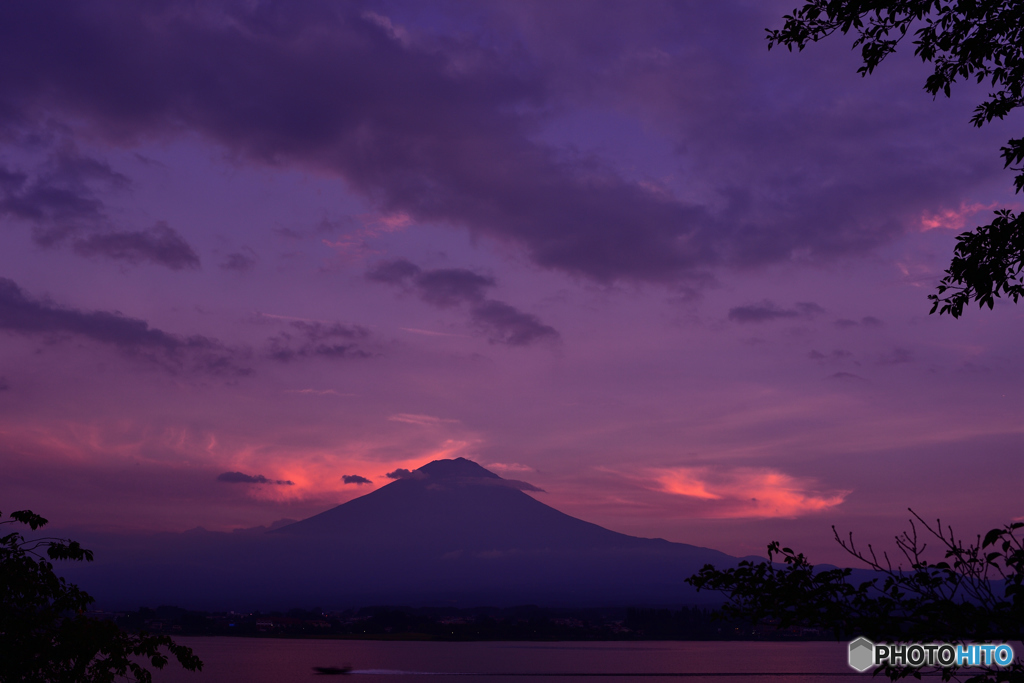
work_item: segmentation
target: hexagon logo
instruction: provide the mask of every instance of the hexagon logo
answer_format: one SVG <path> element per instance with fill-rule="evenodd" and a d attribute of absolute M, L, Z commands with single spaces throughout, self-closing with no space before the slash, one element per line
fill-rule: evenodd
<path fill-rule="evenodd" d="M 874 644 L 862 636 L 849 643 L 849 666 L 859 672 L 865 672 L 873 666 L 874 662 Z"/>

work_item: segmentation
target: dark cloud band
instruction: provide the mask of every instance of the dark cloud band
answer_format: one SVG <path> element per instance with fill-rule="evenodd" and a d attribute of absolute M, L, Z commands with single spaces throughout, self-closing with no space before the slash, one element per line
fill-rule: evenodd
<path fill-rule="evenodd" d="M 362 344 L 369 338 L 369 331 L 365 328 L 357 325 L 329 324 L 319 322 L 293 321 L 289 324 L 289 329 L 270 338 L 268 354 L 271 359 L 284 363 L 300 359 L 313 358 L 339 359 L 368 358 L 373 357 L 373 353 L 363 348 Z"/>
<path fill-rule="evenodd" d="M 741 179 L 717 190 L 725 208 L 712 209 L 626 177 L 601 160 L 570 154 L 537 140 L 537 112 L 557 108 L 556 67 L 542 60 L 514 59 L 481 39 L 419 36 L 415 40 L 399 37 L 390 23 L 352 3 L 341 6 L 285 2 L 225 3 L 193 11 L 169 4 L 99 2 L 66 4 L 59 13 L 37 3 L 6 3 L 0 6 L 0 62 L 22 66 L 0 73 L 0 126 L 25 126 L 42 112 L 59 119 L 87 122 L 99 134 L 117 143 L 193 130 L 237 153 L 271 164 L 295 164 L 334 172 L 386 211 L 401 211 L 418 221 L 446 223 L 519 244 L 539 264 L 607 283 L 619 279 L 664 282 L 704 276 L 706 269 L 725 263 L 753 263 L 787 259 L 796 249 L 832 254 L 867 249 L 899 231 L 895 224 L 812 229 L 823 222 L 809 202 L 803 202 L 801 218 L 752 219 L 751 197 L 738 189 Z M 54 186 L 48 199 L 37 195 L 34 205 L 54 214 L 100 212 L 93 198 Z M 137 244 L 129 249 L 123 236 L 105 250 L 88 242 L 83 249 L 141 259 L 153 249 Z M 8 211 L 32 212 L 26 189 Z M 193 262 L 179 250 L 170 267 L 190 267 Z M 608 44 L 608 55 L 631 53 L 631 45 Z M 834 197 L 821 199 L 832 208 Z"/>
<path fill-rule="evenodd" d="M 128 178 L 110 168 L 108 164 L 78 153 L 70 143 L 64 143 L 52 153 L 48 162 L 38 169 L 31 180 L 28 173 L 0 168 L 0 216 L 14 219 L 31 225 L 34 243 L 44 248 L 54 248 L 70 242 L 75 252 L 83 256 L 107 258 L 137 264 L 146 262 L 176 270 L 199 268 L 200 262 L 198 254 L 179 233 L 162 221 L 150 229 L 136 231 L 115 229 L 107 216 L 105 204 L 98 196 L 97 189 L 115 189 L 129 186 Z"/>
<path fill-rule="evenodd" d="M 468 305 L 469 319 L 476 327 L 484 332 L 492 343 L 499 343 L 511 346 L 525 346 L 545 340 L 554 341 L 560 337 L 556 329 L 541 322 L 537 316 L 523 312 L 507 303 L 485 298 L 486 290 L 496 286 L 495 278 L 461 268 L 425 270 L 404 259 L 380 262 L 365 274 L 368 280 L 414 290 L 423 301 L 441 308 L 455 307 L 464 304 Z"/>
<path fill-rule="evenodd" d="M 762 323 L 780 319 L 812 319 L 825 312 L 821 306 L 812 302 L 796 303 L 793 308 L 787 309 L 781 307 L 769 300 L 765 300 L 759 303 L 736 307 L 729 310 L 728 317 L 732 321 L 740 323 Z"/>
<path fill-rule="evenodd" d="M 30 336 L 39 336 L 57 339 L 64 337 L 75 337 L 114 347 L 126 354 L 150 358 L 171 369 L 187 366 L 194 370 L 216 374 L 245 375 L 252 371 L 238 363 L 244 352 L 227 348 L 216 340 L 201 336 L 181 337 L 153 327 L 143 320 L 103 311 L 89 312 L 55 305 L 47 301 L 29 298 L 14 281 L 0 277 L 0 330 Z"/>
<path fill-rule="evenodd" d="M 133 263 L 149 262 L 167 267 L 173 270 L 200 268 L 200 260 L 193 248 L 175 231 L 165 223 L 161 222 L 150 230 L 130 232 L 112 232 L 96 234 L 75 241 L 74 250 L 81 255 L 90 256 L 97 255 Z"/>
<path fill-rule="evenodd" d="M 232 472 L 225 472 L 217 476 L 216 480 L 219 482 L 228 483 L 259 484 L 287 485 L 289 486 L 294 485 L 294 482 L 287 480 L 272 480 L 268 479 L 262 475 L 248 475 L 241 472 L 234 471 Z"/>

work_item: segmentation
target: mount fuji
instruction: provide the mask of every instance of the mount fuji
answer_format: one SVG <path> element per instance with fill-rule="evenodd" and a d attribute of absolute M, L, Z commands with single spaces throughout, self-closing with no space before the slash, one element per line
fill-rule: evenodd
<path fill-rule="evenodd" d="M 65 573 L 110 608 L 136 607 L 140 604 L 170 604 L 199 609 L 275 609 L 299 606 L 348 607 L 381 604 L 472 606 L 531 604 L 554 606 L 675 605 L 715 601 L 715 595 L 698 594 L 683 581 L 706 563 L 734 567 L 738 559 L 708 548 L 626 535 L 574 518 L 536 500 L 524 491 L 537 489 L 524 482 L 506 479 L 465 458 L 434 461 L 379 489 L 307 519 L 265 532 L 223 533 L 201 530 L 144 537 L 106 536 L 82 539 L 95 548 L 97 561 Z"/>

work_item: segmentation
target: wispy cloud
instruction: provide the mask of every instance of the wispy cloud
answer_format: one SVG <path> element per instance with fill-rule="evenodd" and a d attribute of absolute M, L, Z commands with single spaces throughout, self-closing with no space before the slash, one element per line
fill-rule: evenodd
<path fill-rule="evenodd" d="M 883 365 L 900 365 L 910 363 L 914 360 L 913 354 L 909 349 L 898 347 L 889 352 L 879 354 L 876 364 Z"/>
<path fill-rule="evenodd" d="M 425 474 L 417 470 L 410 470 L 406 468 L 398 468 L 385 474 L 386 478 L 397 480 L 406 479 L 426 478 Z"/>
<path fill-rule="evenodd" d="M 230 472 L 225 472 L 217 476 L 216 481 L 225 483 L 248 484 L 268 484 L 293 486 L 294 482 L 287 480 L 271 480 L 260 474 L 254 475 L 250 475 L 235 471 Z"/>
<path fill-rule="evenodd" d="M 557 340 L 560 336 L 554 328 L 541 322 L 537 316 L 522 311 L 504 302 L 486 298 L 486 291 L 497 284 L 495 278 L 462 268 L 425 270 L 404 259 L 380 262 L 365 274 L 368 280 L 400 287 L 416 292 L 423 301 L 440 308 L 450 308 L 466 305 L 471 324 L 485 333 L 492 343 L 500 343 L 512 346 L 525 346 L 545 340 Z"/>
<path fill-rule="evenodd" d="M 873 316 L 864 316 L 859 322 L 855 320 L 844 318 L 835 320 L 833 324 L 838 328 L 843 329 L 853 328 L 859 326 L 874 328 L 883 327 L 885 322 Z"/>
<path fill-rule="evenodd" d="M 812 319 L 825 312 L 821 306 L 813 302 L 805 302 L 797 303 L 791 308 L 783 308 L 771 301 L 766 299 L 758 303 L 735 307 L 729 310 L 728 317 L 732 321 L 740 323 L 762 323 L 780 319 Z"/>
<path fill-rule="evenodd" d="M 251 271 L 256 265 L 257 260 L 255 254 L 251 249 L 244 252 L 241 251 L 228 253 L 220 264 L 220 268 L 224 270 L 237 272 L 241 273 Z"/>
<path fill-rule="evenodd" d="M 420 335 L 429 336 L 452 337 L 458 337 L 467 338 L 468 335 L 455 334 L 426 330 L 415 328 L 410 328 L 402 327 L 401 330 Z"/>
<path fill-rule="evenodd" d="M 971 203 L 961 202 L 958 208 L 943 208 L 936 211 L 923 211 L 920 220 L 920 228 L 922 232 L 937 229 L 961 230 L 966 227 L 968 220 L 983 211 L 991 211 L 999 205 L 995 202 L 985 205 L 975 202 Z"/>
<path fill-rule="evenodd" d="M 239 364 L 239 360 L 249 355 L 244 350 L 230 349 L 217 340 L 197 335 L 186 337 L 175 335 L 153 327 L 143 320 L 105 311 L 85 311 L 57 305 L 47 300 L 31 298 L 14 282 L 0 277 L 0 330 L 27 336 L 41 337 L 57 341 L 68 338 L 85 339 L 114 348 L 125 354 L 154 361 L 169 369 L 189 369 L 215 374 L 242 375 L 251 373 L 250 369 Z"/>
<path fill-rule="evenodd" d="M 119 260 L 135 264 L 146 262 L 164 266 L 173 270 L 196 269 L 200 268 L 200 259 L 196 252 L 177 232 L 161 221 L 152 228 L 144 231 L 112 231 L 94 234 L 74 241 L 74 251 L 85 256 L 101 256 L 114 260 Z"/>
<path fill-rule="evenodd" d="M 536 470 L 531 467 L 517 463 L 502 463 L 492 463 L 485 466 L 488 469 L 495 470 L 499 472 L 535 472 Z"/>
<path fill-rule="evenodd" d="M 389 416 L 388 419 L 392 421 L 424 426 L 434 426 L 444 424 L 457 424 L 461 422 L 457 419 L 443 418 L 427 415 L 400 413 Z"/>
<path fill-rule="evenodd" d="M 175 230 L 164 221 L 157 221 L 153 228 L 134 230 L 117 227 L 108 215 L 106 205 L 100 197 L 102 192 L 129 187 L 130 183 L 127 177 L 113 170 L 107 163 L 82 154 L 70 142 L 58 143 L 46 163 L 32 173 L 0 167 L 0 215 L 30 225 L 34 242 L 45 249 L 70 244 L 75 253 L 89 257 L 99 257 L 136 264 L 149 263 L 176 270 L 200 268 L 200 259 L 194 248 Z"/>
<path fill-rule="evenodd" d="M 850 492 L 846 490 L 824 492 L 817 490 L 813 481 L 793 476 L 771 468 L 740 467 L 736 468 L 678 467 L 649 472 L 652 484 L 661 491 L 705 503 L 701 516 L 715 518 L 732 518 L 795 517 L 828 509 L 841 504 Z"/>
<path fill-rule="evenodd" d="M 320 390 L 308 388 L 306 389 L 299 389 L 285 390 L 285 393 L 310 395 L 325 396 L 351 396 L 354 394 L 342 394 L 335 390 L 331 389 Z"/>
<path fill-rule="evenodd" d="M 300 359 L 313 358 L 338 359 L 362 359 L 371 358 L 374 354 L 363 347 L 370 336 L 368 330 L 362 326 L 292 319 L 288 329 L 279 333 L 269 340 L 267 353 L 271 359 L 284 363 Z M 266 316 L 272 318 L 287 319 L 280 316 Z"/>
<path fill-rule="evenodd" d="M 322 239 L 325 245 L 337 251 L 340 256 L 347 257 L 365 256 L 376 252 L 371 246 L 371 241 L 382 234 L 393 233 L 403 230 L 413 224 L 413 220 L 407 213 L 400 212 L 389 214 L 364 214 L 357 217 L 363 225 L 361 229 L 349 230 L 335 239 Z M 337 223 L 325 220 L 321 224 L 319 229 L 323 232 L 332 232 L 339 227 Z"/>

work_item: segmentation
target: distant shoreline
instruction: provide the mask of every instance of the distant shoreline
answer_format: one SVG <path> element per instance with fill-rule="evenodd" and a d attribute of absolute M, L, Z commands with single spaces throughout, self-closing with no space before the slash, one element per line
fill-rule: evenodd
<path fill-rule="evenodd" d="M 724 620 L 711 609 L 685 606 L 677 610 L 635 607 L 578 609 L 525 606 L 509 608 L 418 608 L 383 606 L 337 611 L 291 609 L 286 612 L 263 613 L 207 612 L 163 606 L 128 612 L 97 612 L 92 616 L 113 620 L 124 629 L 177 636 L 230 636 L 251 638 L 449 642 L 530 642 L 729 641 L 834 641 L 834 634 L 817 629 L 796 628 L 778 629 L 769 624 L 753 624 Z"/>

